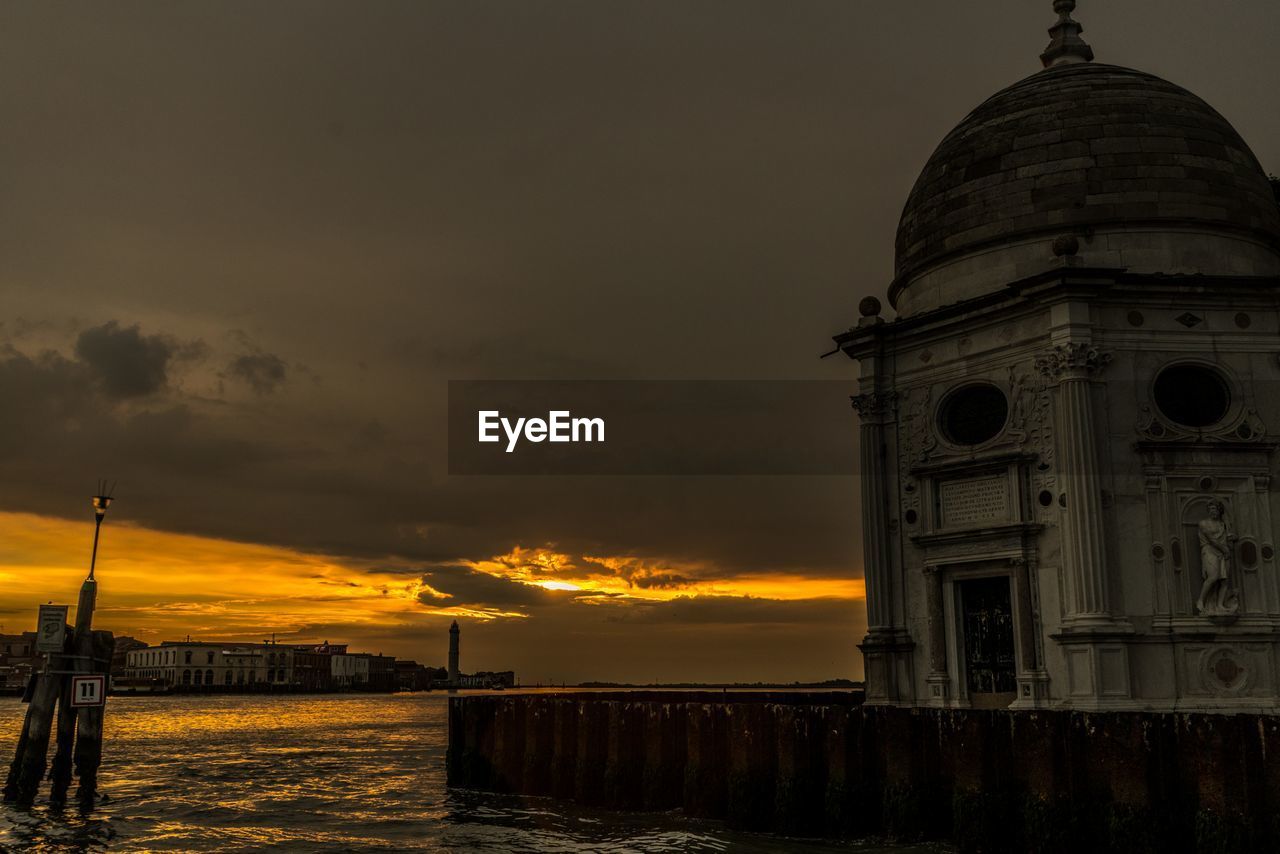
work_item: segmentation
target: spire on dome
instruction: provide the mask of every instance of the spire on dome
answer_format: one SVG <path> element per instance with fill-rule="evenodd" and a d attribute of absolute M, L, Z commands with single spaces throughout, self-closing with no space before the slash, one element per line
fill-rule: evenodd
<path fill-rule="evenodd" d="M 1058 22 L 1048 31 L 1051 36 L 1051 42 L 1040 57 L 1045 68 L 1072 63 L 1089 62 L 1095 57 L 1091 48 L 1080 36 L 1084 28 L 1070 17 L 1076 6 L 1075 0 L 1055 0 L 1053 6 L 1059 17 Z"/>

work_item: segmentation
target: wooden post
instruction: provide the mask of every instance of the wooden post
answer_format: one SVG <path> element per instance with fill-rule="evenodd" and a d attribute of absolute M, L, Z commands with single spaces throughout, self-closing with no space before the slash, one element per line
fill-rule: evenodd
<path fill-rule="evenodd" d="M 28 708 L 24 724 L 24 735 L 20 738 L 18 751 L 10 770 L 8 781 L 4 791 L 4 800 L 28 807 L 33 803 L 47 766 L 47 755 L 55 706 L 60 688 L 60 681 L 47 674 L 40 677 Z"/>
<path fill-rule="evenodd" d="M 58 684 L 57 725 L 55 743 L 55 753 L 50 772 L 50 805 L 57 807 L 64 805 L 72 774 L 72 757 L 76 726 L 76 710 L 71 707 L 71 677 L 67 674 L 47 674 L 45 678 Z M 62 670 L 73 669 L 66 666 L 68 661 L 74 663 L 75 659 L 60 659 L 55 656 L 50 663 L 56 665 L 49 669 Z M 64 650 L 69 651 L 76 648 L 72 633 L 68 630 Z"/>
<path fill-rule="evenodd" d="M 101 762 L 104 727 L 105 701 L 103 705 L 80 709 L 78 732 L 75 747 L 74 759 L 78 784 L 77 795 L 81 809 L 92 808 L 97 792 L 97 772 Z M 114 637 L 110 631 L 92 631 L 91 636 L 92 673 L 106 675 L 106 682 L 109 683 L 112 656 L 114 648 Z"/>
<path fill-rule="evenodd" d="M 16 747 L 14 759 L 11 764 L 3 790 L 3 801 L 7 803 L 17 800 L 17 788 L 20 770 L 27 742 L 31 716 L 31 707 L 28 705 L 23 724 Z M 31 698 L 24 698 L 28 703 Z"/>
<path fill-rule="evenodd" d="M 107 508 L 112 500 L 105 483 L 99 483 L 99 494 L 94 496 L 95 527 L 89 574 L 80 591 L 74 634 L 63 630 L 62 652 L 45 653 L 45 669 L 35 680 L 22 730 L 3 792 L 3 800 L 25 806 L 33 803 L 48 764 L 47 754 L 56 704 L 58 708 L 58 738 L 52 773 L 51 803 L 57 806 L 65 803 L 73 762 L 80 781 L 78 794 L 82 807 L 92 806 L 96 790 L 97 770 L 100 764 L 103 722 L 103 706 L 72 709 L 71 673 L 109 675 L 114 640 L 110 632 L 92 632 L 92 621 L 97 589 L 94 573 L 100 528 Z M 56 630 L 63 624 L 58 612 L 65 616 L 66 606 L 41 606 L 40 643 L 44 643 L 47 630 L 50 644 L 56 647 Z M 55 616 L 50 623 L 51 608 Z"/>

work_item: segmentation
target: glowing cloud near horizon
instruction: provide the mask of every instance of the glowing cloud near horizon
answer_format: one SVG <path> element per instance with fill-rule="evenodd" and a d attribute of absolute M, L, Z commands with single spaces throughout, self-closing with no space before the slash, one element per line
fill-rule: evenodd
<path fill-rule="evenodd" d="M 483 601 L 468 601 L 432 577 L 438 568 L 392 557 L 379 561 L 310 553 L 290 548 L 159 531 L 119 521 L 105 529 L 98 562 L 100 626 L 153 643 L 192 635 L 203 639 L 254 640 L 275 633 L 279 638 L 311 642 L 341 631 L 343 638 L 443 625 L 442 619 L 521 620 L 535 616 L 519 606 Z M 785 601 L 816 599 L 856 600 L 864 598 L 862 581 L 788 574 L 726 575 L 722 569 L 696 562 L 655 561 L 629 556 L 573 556 L 548 548 L 517 547 L 505 555 L 450 564 L 512 584 L 545 592 L 554 607 L 633 606 L 686 598 L 733 597 Z M 0 621 L 9 632 L 32 627 L 37 604 L 48 600 L 73 602 L 86 570 L 92 523 L 21 513 L 0 512 Z"/>

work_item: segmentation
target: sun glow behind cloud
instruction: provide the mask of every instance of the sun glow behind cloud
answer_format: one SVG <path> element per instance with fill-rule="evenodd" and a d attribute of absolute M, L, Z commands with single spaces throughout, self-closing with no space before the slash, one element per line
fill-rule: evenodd
<path fill-rule="evenodd" d="M 150 641 L 193 635 L 231 639 L 258 638 L 271 632 L 302 637 L 314 626 L 394 624 L 417 612 L 418 579 L 381 571 L 375 565 L 283 548 L 156 531 L 109 519 L 104 527 L 96 571 L 100 584 L 97 624 Z M 34 621 L 35 605 L 48 600 L 74 603 L 87 566 L 93 524 L 20 513 L 0 513 L 0 597 L 8 623 L 15 628 Z"/>
<path fill-rule="evenodd" d="M 706 563 L 673 560 L 657 561 L 631 556 L 582 556 L 579 560 L 550 548 L 517 548 L 507 554 L 465 564 L 472 569 L 490 575 L 551 590 L 573 591 L 613 600 L 667 601 L 694 596 L 748 597 L 786 601 L 814 599 L 865 599 L 865 589 L 863 579 L 808 576 L 796 573 L 762 573 L 731 576 Z"/>
<path fill-rule="evenodd" d="M 524 620 L 537 617 L 537 607 L 636 607 L 678 600 L 724 598 L 783 601 L 863 599 L 862 581 L 770 573 L 729 578 L 709 564 L 615 556 L 571 556 L 549 547 L 522 548 L 483 560 L 460 560 L 446 567 L 425 567 L 393 558 L 377 561 L 313 554 L 287 548 L 158 531 L 111 519 L 105 524 L 98 562 L 100 590 L 96 624 L 152 643 L 189 636 L 205 639 L 252 640 L 275 634 L 282 640 L 348 639 L 440 625 L 445 619 Z M 48 601 L 73 603 L 85 574 L 92 533 L 92 520 L 74 521 L 23 513 L 0 513 L 0 620 L 8 632 L 32 627 L 37 604 Z M 490 579 L 487 583 L 540 593 L 533 606 L 499 595 L 488 602 L 483 594 L 463 594 L 444 569 Z"/>

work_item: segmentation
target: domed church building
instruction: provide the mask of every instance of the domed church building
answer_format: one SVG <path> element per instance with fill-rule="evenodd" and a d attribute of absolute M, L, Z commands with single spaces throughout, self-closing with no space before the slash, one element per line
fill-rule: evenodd
<path fill-rule="evenodd" d="M 1280 420 L 1280 210 L 1264 169 L 1229 122 L 1194 94 L 1150 74 L 1094 61 L 1069 0 L 1059 0 L 1042 70 L 987 99 L 946 136 L 922 171 L 906 203 L 896 235 L 896 274 L 887 294 L 897 318 L 886 321 L 876 298 L 864 299 L 859 324 L 835 340 L 860 366 L 862 524 L 869 629 L 863 643 L 868 703 L 908 706 L 1190 711 L 1276 710 L 1280 692 L 1280 589 L 1275 552 L 1280 525 L 1280 481 L 1273 480 Z"/>

